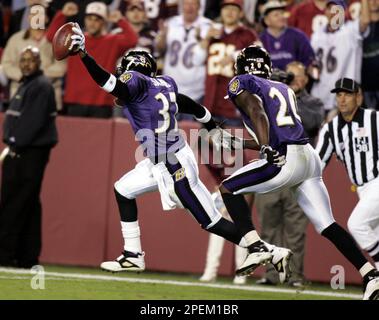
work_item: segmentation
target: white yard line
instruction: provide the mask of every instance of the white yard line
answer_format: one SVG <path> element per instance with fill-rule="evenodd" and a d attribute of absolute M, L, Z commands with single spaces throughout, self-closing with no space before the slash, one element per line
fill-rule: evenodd
<path fill-rule="evenodd" d="M 294 294 L 303 294 L 319 296 L 342 298 L 362 299 L 362 295 L 358 294 L 310 290 L 300 290 L 280 288 L 272 288 L 250 285 L 244 286 L 223 284 L 203 283 L 181 281 L 167 280 L 163 280 L 140 278 L 131 278 L 108 275 L 97 275 L 73 273 L 49 272 L 45 271 L 44 275 L 50 277 L 86 280 L 115 281 L 122 282 L 139 283 L 158 284 L 169 285 L 184 286 L 201 287 L 225 289 L 240 290 L 258 292 L 283 293 Z M 32 277 L 36 273 L 33 273 L 29 270 L 22 269 L 4 268 L 0 268 L 1 273 L 15 274 L 20 275 L 27 274 Z"/>

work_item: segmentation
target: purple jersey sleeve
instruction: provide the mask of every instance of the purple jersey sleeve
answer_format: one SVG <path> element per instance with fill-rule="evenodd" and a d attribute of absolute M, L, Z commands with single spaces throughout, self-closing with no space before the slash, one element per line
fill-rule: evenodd
<path fill-rule="evenodd" d="M 240 75 L 235 77 L 229 82 L 228 89 L 228 94 L 229 98 L 233 101 L 239 94 L 246 90 L 253 94 L 260 95 L 261 91 L 260 87 L 257 83 L 256 78 L 255 76 L 244 74 L 246 75 Z"/>
<path fill-rule="evenodd" d="M 178 93 L 178 89 L 177 85 L 175 81 L 172 77 L 165 75 L 163 76 L 159 76 L 158 79 L 160 78 L 164 80 L 172 85 L 174 90 L 177 95 Z"/>
<path fill-rule="evenodd" d="M 283 146 L 290 144 L 304 144 L 309 141 L 305 136 L 303 127 L 299 116 L 296 111 L 296 99 L 293 92 L 289 87 L 282 83 L 272 81 L 249 74 L 245 74 L 237 76 L 230 81 L 228 88 L 228 94 L 231 100 L 235 103 L 235 99 L 239 94 L 245 90 L 251 94 L 256 95 L 261 101 L 269 122 L 270 128 L 269 143 L 274 149 L 283 150 Z M 254 132 L 254 126 L 249 116 L 235 104 L 239 110 L 246 128 Z M 279 112 L 284 109 L 284 113 Z"/>
<path fill-rule="evenodd" d="M 129 96 L 129 101 L 139 101 L 143 100 L 145 93 L 146 93 L 148 84 L 147 84 L 146 80 L 140 73 L 131 71 L 125 71 L 119 78 L 119 80 L 123 83 L 127 85 Z"/>

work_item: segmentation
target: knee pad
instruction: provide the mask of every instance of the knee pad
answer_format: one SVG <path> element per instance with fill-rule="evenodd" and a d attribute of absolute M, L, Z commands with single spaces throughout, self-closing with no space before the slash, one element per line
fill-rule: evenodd
<path fill-rule="evenodd" d="M 129 193 L 128 190 L 120 190 L 120 186 L 119 181 L 116 181 L 114 184 L 114 191 L 116 195 L 116 199 L 117 197 L 117 193 L 120 196 L 130 200 L 134 199 L 136 198 L 132 195 L 134 194 Z"/>
<path fill-rule="evenodd" d="M 361 224 L 361 222 L 353 216 L 350 216 L 347 223 L 348 229 L 352 234 L 358 229 Z"/>

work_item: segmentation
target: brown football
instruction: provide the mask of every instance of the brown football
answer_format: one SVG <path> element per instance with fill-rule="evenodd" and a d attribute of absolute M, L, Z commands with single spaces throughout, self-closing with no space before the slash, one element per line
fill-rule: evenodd
<path fill-rule="evenodd" d="M 73 22 L 68 22 L 59 28 L 55 34 L 53 40 L 52 44 L 53 46 L 53 53 L 56 60 L 62 60 L 66 58 L 71 54 L 74 54 L 69 49 L 69 48 L 71 44 L 71 35 L 73 34 L 72 29 L 75 25 Z"/>

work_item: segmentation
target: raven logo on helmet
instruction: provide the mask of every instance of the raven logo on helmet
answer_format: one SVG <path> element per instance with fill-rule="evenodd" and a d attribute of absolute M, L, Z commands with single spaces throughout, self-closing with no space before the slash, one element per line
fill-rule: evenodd
<path fill-rule="evenodd" d="M 245 48 L 241 51 L 237 57 L 235 65 L 236 73 L 237 75 L 246 74 L 252 74 L 267 79 L 271 77 L 272 71 L 272 64 L 270 56 L 268 52 L 262 47 L 258 45 L 252 45 Z"/>
<path fill-rule="evenodd" d="M 118 66 L 116 72 L 118 76 L 122 75 L 126 71 L 136 71 L 150 77 L 155 77 L 157 72 L 157 64 L 153 56 L 149 52 L 141 50 L 131 50 L 122 58 L 121 62 Z"/>

